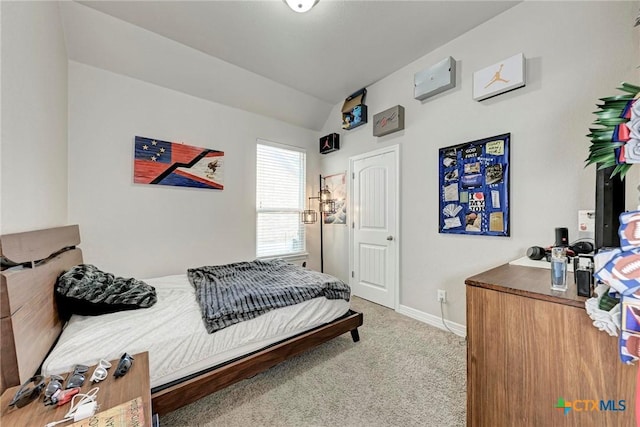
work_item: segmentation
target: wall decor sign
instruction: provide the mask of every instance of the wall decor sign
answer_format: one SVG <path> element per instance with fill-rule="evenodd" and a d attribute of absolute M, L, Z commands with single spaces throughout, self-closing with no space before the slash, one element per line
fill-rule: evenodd
<path fill-rule="evenodd" d="M 346 130 L 350 130 L 367 123 L 368 116 L 367 113 L 367 106 L 364 104 L 367 91 L 365 87 L 348 96 L 345 100 L 342 107 L 342 128 Z"/>
<path fill-rule="evenodd" d="M 373 136 L 380 137 L 404 129 L 404 107 L 399 104 L 380 113 L 374 115 L 373 126 Z"/>
<path fill-rule="evenodd" d="M 523 54 L 520 53 L 488 67 L 473 73 L 473 99 L 479 101 L 510 91 L 525 86 L 525 59 Z"/>
<path fill-rule="evenodd" d="M 335 133 L 331 133 L 320 138 L 319 141 L 319 150 L 320 154 L 327 154 L 340 149 L 339 134 Z"/>
<path fill-rule="evenodd" d="M 135 136 L 134 163 L 134 182 L 141 184 L 153 184 L 201 188 L 223 190 L 224 152 L 216 150 L 198 147 L 175 142 L 169 142 L 151 138 Z"/>
<path fill-rule="evenodd" d="M 430 67 L 414 74 L 414 99 L 419 100 L 423 100 L 455 87 L 456 69 L 456 60 L 450 56 Z"/>
<path fill-rule="evenodd" d="M 333 214 L 324 214 L 324 224 L 346 224 L 346 212 L 347 208 L 346 201 L 346 173 L 340 173 L 338 174 L 330 175 L 324 177 L 324 182 L 325 184 L 331 192 L 331 197 L 335 200 L 336 212 Z"/>
<path fill-rule="evenodd" d="M 509 236 L 509 168 L 510 134 L 505 134 L 439 149 L 439 192 L 440 196 L 439 211 L 439 232 L 443 233 L 500 236 Z"/>

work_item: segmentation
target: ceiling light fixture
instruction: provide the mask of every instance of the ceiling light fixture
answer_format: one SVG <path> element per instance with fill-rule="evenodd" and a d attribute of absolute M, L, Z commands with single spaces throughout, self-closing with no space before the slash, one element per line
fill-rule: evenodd
<path fill-rule="evenodd" d="M 284 0 L 287 5 L 295 12 L 302 13 L 306 12 L 310 10 L 317 4 L 319 0 Z"/>

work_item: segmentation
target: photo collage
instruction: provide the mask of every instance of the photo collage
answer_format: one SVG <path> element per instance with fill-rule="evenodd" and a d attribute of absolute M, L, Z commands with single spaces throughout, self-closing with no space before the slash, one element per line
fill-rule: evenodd
<path fill-rule="evenodd" d="M 439 149 L 439 175 L 440 197 L 439 231 L 443 233 L 509 236 L 509 218 L 508 177 L 510 133 L 493 137 Z"/>

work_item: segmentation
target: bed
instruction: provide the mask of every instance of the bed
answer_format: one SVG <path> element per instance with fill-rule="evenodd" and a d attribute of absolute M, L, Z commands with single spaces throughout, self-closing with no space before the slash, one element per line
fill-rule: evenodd
<path fill-rule="evenodd" d="M 96 356 L 88 353 L 69 358 L 81 344 L 74 332 L 91 330 L 98 333 L 98 324 L 106 323 L 111 331 L 117 330 L 130 353 L 150 350 L 151 389 L 153 410 L 162 415 L 243 379 L 250 377 L 298 354 L 349 331 L 354 342 L 359 341 L 358 328 L 363 322 L 362 314 L 349 309 L 347 302 L 319 298 L 275 311 L 216 332 L 221 337 L 213 344 L 203 325 L 199 309 L 193 298 L 193 290 L 185 275 L 169 276 L 148 281 L 158 292 L 158 303 L 150 308 L 93 317 L 75 316 L 64 329 L 54 299 L 54 284 L 59 274 L 78 264 L 83 264 L 78 226 L 74 225 L 0 236 L 0 255 L 21 265 L 3 270 L 1 274 L 0 299 L 1 335 L 0 390 L 21 383 L 39 369 L 46 374 L 68 371 L 70 360 L 79 363 L 78 357 L 92 363 Z M 172 318 L 173 322 L 161 322 L 173 332 L 162 333 L 159 324 L 147 321 L 151 329 L 127 335 L 126 321 L 138 322 L 146 316 Z M 97 354 L 108 359 L 118 358 L 122 351 L 114 348 L 108 340 L 116 336 L 107 332 Z M 277 325 L 270 331 L 264 331 L 267 323 Z M 186 349 L 190 358 L 179 352 Z"/>

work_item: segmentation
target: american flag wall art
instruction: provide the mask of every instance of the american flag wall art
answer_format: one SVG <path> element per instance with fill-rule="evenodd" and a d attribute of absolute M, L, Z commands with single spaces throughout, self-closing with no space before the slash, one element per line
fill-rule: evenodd
<path fill-rule="evenodd" d="M 224 152 L 216 150 L 193 146 L 182 143 L 163 141 L 146 137 L 136 136 L 135 141 L 134 166 L 134 182 L 140 184 L 154 184 L 223 190 Z"/>

